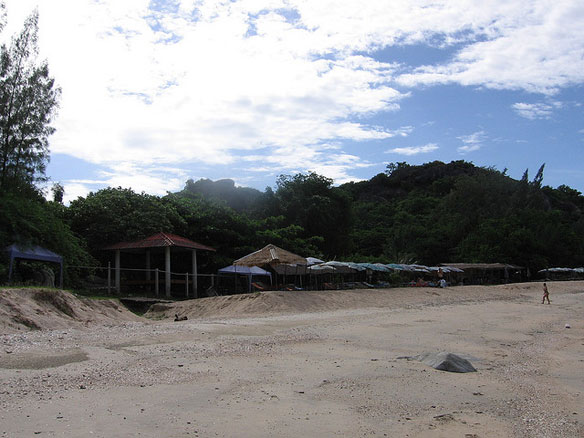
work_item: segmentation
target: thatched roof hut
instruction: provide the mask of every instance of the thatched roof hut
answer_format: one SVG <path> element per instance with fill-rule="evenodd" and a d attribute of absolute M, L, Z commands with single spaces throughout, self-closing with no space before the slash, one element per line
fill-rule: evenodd
<path fill-rule="evenodd" d="M 233 262 L 233 265 L 240 266 L 263 266 L 267 265 L 274 266 L 281 264 L 298 264 L 307 265 L 307 259 L 291 252 L 287 251 L 272 244 L 269 244 L 263 248 L 245 256 Z"/>

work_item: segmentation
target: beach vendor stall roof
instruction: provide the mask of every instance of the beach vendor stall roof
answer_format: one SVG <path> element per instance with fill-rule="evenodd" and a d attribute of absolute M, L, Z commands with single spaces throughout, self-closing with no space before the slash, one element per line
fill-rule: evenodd
<path fill-rule="evenodd" d="M 576 268 L 556 267 L 552 267 L 554 268 L 548 268 L 538 271 L 538 273 L 569 273 L 573 272 L 578 273 L 584 273 L 584 267 Z"/>
<path fill-rule="evenodd" d="M 251 275 L 266 276 L 272 277 L 271 273 L 256 266 L 239 266 L 231 265 L 226 267 L 225 267 L 218 270 L 218 273 L 225 274 Z"/>
<path fill-rule="evenodd" d="M 17 244 L 13 244 L 5 248 L 5 250 L 9 255 L 11 259 L 19 258 L 24 259 L 40 261 L 52 262 L 62 264 L 63 260 L 62 256 L 59 255 L 47 249 L 43 248 L 39 246 L 30 246 L 32 247 L 21 246 Z"/>
<path fill-rule="evenodd" d="M 167 247 L 173 247 L 202 250 L 211 251 L 216 251 L 214 248 L 201 244 L 180 236 L 168 233 L 161 232 L 140 240 L 128 242 L 122 242 L 111 245 L 104 248 L 106 250 L 118 250 L 141 249 Z"/>
<path fill-rule="evenodd" d="M 291 252 L 278 247 L 272 244 L 269 244 L 261 249 L 245 256 L 233 262 L 233 265 L 244 266 L 257 266 L 287 264 L 296 264 L 307 265 L 307 259 Z"/>
<path fill-rule="evenodd" d="M 476 269 L 479 270 L 498 270 L 503 269 L 522 270 L 527 269 L 520 266 L 508 264 L 500 263 L 444 263 L 439 266 L 458 268 L 464 270 Z"/>

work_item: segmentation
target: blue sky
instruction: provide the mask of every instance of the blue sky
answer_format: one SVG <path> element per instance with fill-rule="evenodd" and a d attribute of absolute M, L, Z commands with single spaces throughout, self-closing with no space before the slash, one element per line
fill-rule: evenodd
<path fill-rule="evenodd" d="M 545 162 L 544 184 L 556 187 L 563 183 L 584 192 L 584 42 L 584 3 L 579 0 L 414 1 L 294 0 L 167 1 L 161 0 L 6 0 L 8 24 L 0 36 L 5 41 L 22 26 L 23 19 L 37 6 L 40 14 L 40 51 L 64 93 L 50 142 L 51 154 L 48 176 L 64 185 L 67 201 L 107 186 L 120 186 L 158 195 L 181 189 L 188 178 L 232 178 L 240 185 L 258 188 L 273 187 L 278 175 L 314 171 L 332 178 L 337 183 L 371 178 L 392 162 L 419 164 L 435 160 L 468 160 L 480 166 L 493 166 L 519 180 L 527 168 L 532 178 Z"/>

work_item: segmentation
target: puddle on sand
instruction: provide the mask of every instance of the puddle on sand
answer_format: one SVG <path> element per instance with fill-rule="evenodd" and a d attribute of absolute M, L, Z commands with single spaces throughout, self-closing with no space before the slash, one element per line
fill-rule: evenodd
<path fill-rule="evenodd" d="M 36 353 L 32 352 L 13 354 L 7 354 L 0 356 L 0 368 L 9 369 L 42 369 L 59 367 L 67 364 L 86 361 L 89 357 L 86 353 L 79 349 L 67 350 L 59 354 L 49 354 L 42 352 Z"/>

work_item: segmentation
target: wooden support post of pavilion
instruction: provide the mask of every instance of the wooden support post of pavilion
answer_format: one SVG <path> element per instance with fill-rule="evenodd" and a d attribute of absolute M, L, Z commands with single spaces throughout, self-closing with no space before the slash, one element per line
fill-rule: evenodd
<path fill-rule="evenodd" d="M 146 262 L 146 269 L 145 278 L 148 285 L 147 289 L 150 293 L 151 289 L 150 285 L 151 279 L 151 250 L 147 249 L 145 254 Z"/>
<path fill-rule="evenodd" d="M 196 249 L 192 249 L 192 264 L 193 286 L 193 296 L 194 298 L 198 298 L 198 280 L 197 275 L 198 277 L 197 266 L 197 253 Z"/>

